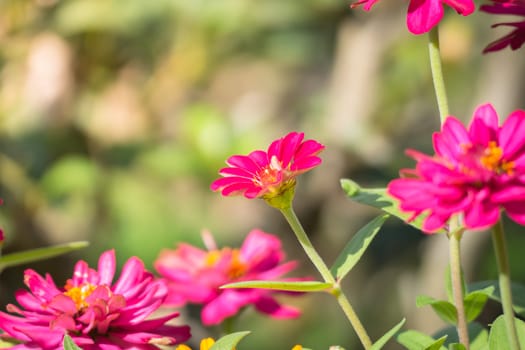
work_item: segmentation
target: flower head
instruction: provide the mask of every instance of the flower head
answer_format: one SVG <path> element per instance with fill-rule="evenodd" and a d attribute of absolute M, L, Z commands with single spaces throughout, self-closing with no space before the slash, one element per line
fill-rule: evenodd
<path fill-rule="evenodd" d="M 322 161 L 317 155 L 324 149 L 323 145 L 314 140 L 303 141 L 304 133 L 292 132 L 286 136 L 271 143 L 267 151 L 257 150 L 247 155 L 239 155 L 231 156 L 226 162 L 228 167 L 221 169 L 218 174 L 224 176 L 214 181 L 211 185 L 212 191 L 219 191 L 226 196 L 238 195 L 242 194 L 247 198 L 259 198 L 270 199 L 281 196 L 285 193 L 293 190 L 295 186 L 295 177 L 319 165 Z"/>
<path fill-rule="evenodd" d="M 6 334 L 22 343 L 14 348 L 23 349 L 62 349 L 62 340 L 65 334 L 69 334 L 76 344 L 85 350 L 150 349 L 157 349 L 156 345 L 169 345 L 186 341 L 190 336 L 189 327 L 164 324 L 179 315 L 174 313 L 155 319 L 147 319 L 162 303 L 168 291 L 163 281 L 155 280 L 153 275 L 145 270 L 142 261 L 135 257 L 130 258 L 124 266 L 120 278 L 112 284 L 116 266 L 114 250 L 110 250 L 100 256 L 97 271 L 88 267 L 87 262 L 77 261 L 72 278 L 67 281 L 64 287 L 57 287 L 49 274 L 44 277 L 32 270 L 25 270 L 24 281 L 29 290 L 19 290 L 15 295 L 20 307 L 11 304 L 7 306 L 8 313 L 0 312 L 0 327 Z"/>
<path fill-rule="evenodd" d="M 443 3 L 453 8 L 458 13 L 464 16 L 470 15 L 476 9 L 473 0 L 410 0 L 408 8 L 407 19 L 407 26 L 410 32 L 414 34 L 422 34 L 428 32 L 441 21 L 444 13 Z M 369 11 L 378 0 L 359 0 L 351 5 L 352 8 L 362 4 L 364 10 Z"/>
<path fill-rule="evenodd" d="M 434 134 L 433 140 L 435 155 L 431 157 L 413 150 L 406 152 L 417 161 L 416 168 L 401 171 L 404 178 L 392 180 L 388 186 L 389 194 L 400 200 L 400 208 L 413 214 L 413 218 L 423 213 L 427 213 L 423 226 L 423 231 L 432 232 L 443 227 L 452 215 L 460 214 L 463 222 L 463 226 L 470 229 L 483 229 L 491 226 L 499 220 L 501 207 L 516 222 L 525 225 L 525 140 L 522 136 L 525 132 L 525 111 L 517 110 L 510 114 L 504 123 L 500 127 L 497 113 L 489 103 L 477 108 L 468 130 L 455 117 L 449 116 L 443 126 L 441 131 Z"/>
<path fill-rule="evenodd" d="M 484 53 L 502 50 L 507 47 L 509 47 L 513 50 L 519 49 L 525 42 L 525 0 L 492 0 L 492 5 L 481 5 L 480 10 L 488 13 L 521 16 L 524 20 L 516 22 L 510 22 L 494 24 L 492 27 L 507 26 L 514 28 L 510 33 L 488 45 L 484 50 Z"/>
<path fill-rule="evenodd" d="M 235 315 L 248 305 L 254 305 L 257 310 L 276 318 L 291 318 L 299 316 L 299 311 L 291 307 L 280 305 L 274 298 L 275 291 L 260 289 L 220 289 L 221 286 L 229 283 L 250 280 L 276 280 L 296 266 L 295 262 L 282 263 L 285 257 L 281 247 L 281 242 L 277 237 L 259 230 L 251 230 L 240 249 L 210 247 L 207 251 L 187 244 L 179 244 L 176 250 L 163 250 L 154 264 L 160 275 L 167 280 L 169 294 L 165 304 L 179 306 L 189 303 L 202 304 L 203 308 L 201 314 L 203 324 L 208 325 L 219 324 L 225 319 Z"/>
<path fill-rule="evenodd" d="M 214 339 L 212 338 L 206 338 L 201 340 L 199 350 L 209 350 L 215 343 Z M 178 346 L 175 350 L 193 350 L 188 346 L 183 344 Z M 291 349 L 294 350 L 301 350 L 304 348 L 300 345 L 296 345 Z"/>

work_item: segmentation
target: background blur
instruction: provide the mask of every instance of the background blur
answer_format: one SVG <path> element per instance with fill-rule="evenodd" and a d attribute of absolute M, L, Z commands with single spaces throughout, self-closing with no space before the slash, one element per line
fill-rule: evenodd
<path fill-rule="evenodd" d="M 90 248 L 30 266 L 9 269 L 0 276 L 0 304 L 12 302 L 14 290 L 23 287 L 23 269 L 30 267 L 42 273 L 49 271 L 60 285 L 71 273 L 75 260 L 82 258 L 94 265 L 101 251 L 115 247 L 120 265 L 133 254 L 142 258 L 149 268 L 162 247 L 173 248 L 180 240 L 201 246 L 200 233 L 204 228 L 213 232 L 219 245 L 239 245 L 250 229 L 257 227 L 282 237 L 289 259 L 301 260 L 301 269 L 293 275 L 316 275 L 280 214 L 257 199 L 224 198 L 208 189 L 227 156 L 264 148 L 272 141 L 295 129 L 327 145 L 322 166 L 300 178 L 296 196 L 296 210 L 312 239 L 329 265 L 356 231 L 378 213 L 374 210 L 348 201 L 339 186 L 339 178 L 350 177 L 364 186 L 385 186 L 401 168 L 414 165 L 402 152 L 409 147 L 431 152 L 431 134 L 439 126 L 427 57 L 426 36 L 412 36 L 405 28 L 406 6 L 393 1 L 379 2 L 371 13 L 348 9 L 349 1 L 325 0 L 216 0 L 1 0 L 0 5 L 0 197 L 5 199 L 0 211 L 0 225 L 6 233 L 5 253 L 76 240 L 90 240 Z M 444 296 L 443 277 L 448 258 L 445 236 L 426 236 L 391 218 L 355 270 L 348 276 L 344 286 L 373 340 L 406 316 L 408 327 L 431 333 L 444 324 L 427 309 L 415 309 L 415 296 L 422 293 L 437 297 Z M 482 48 L 507 30 L 490 28 L 497 18 L 480 12 L 464 18 L 449 12 L 440 30 L 451 113 L 466 121 L 479 103 L 492 102 L 502 118 L 512 110 L 525 107 L 522 90 L 525 82 L 523 51 L 481 55 Z M 349 349 L 361 348 L 336 303 L 324 294 L 313 294 L 288 301 L 305 309 L 302 319 L 291 321 L 273 321 L 250 310 L 243 314 L 236 330 L 253 330 L 241 344 L 240 349 L 290 349 L 296 342 L 316 350 L 337 344 Z M 467 280 L 496 278 L 488 233 L 467 234 L 463 245 Z M 513 279 L 525 281 L 525 265 L 518 260 L 525 237 L 509 222 Z M 184 321 L 192 324 L 195 337 L 216 335 L 216 329 L 201 330 L 187 312 Z M 390 349 L 401 348 L 392 341 Z"/>

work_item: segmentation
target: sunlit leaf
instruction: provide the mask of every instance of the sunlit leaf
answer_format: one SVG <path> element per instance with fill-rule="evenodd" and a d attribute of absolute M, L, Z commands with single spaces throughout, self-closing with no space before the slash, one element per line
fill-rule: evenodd
<path fill-rule="evenodd" d="M 477 318 L 483 309 L 489 297 L 489 296 L 493 294 L 495 287 L 491 286 L 482 290 L 474 291 L 467 294 L 464 299 L 465 314 L 468 321 L 472 321 Z"/>
<path fill-rule="evenodd" d="M 446 322 L 452 324 L 457 324 L 457 312 L 455 306 L 448 301 L 438 300 L 428 296 L 417 296 L 416 303 L 417 307 L 421 307 L 423 306 L 430 305 L 434 310 L 439 317 Z"/>
<path fill-rule="evenodd" d="M 374 343 L 370 349 L 371 350 L 377 350 L 382 349 L 385 344 L 394 336 L 396 335 L 399 330 L 404 324 L 406 320 L 407 319 L 402 319 L 399 323 L 386 333 Z"/>
<path fill-rule="evenodd" d="M 386 188 L 362 188 L 355 182 L 349 179 L 341 179 L 341 185 L 347 196 L 353 201 L 380 209 L 387 213 L 399 218 L 406 222 L 411 216 L 411 214 L 400 211 L 397 201 L 386 193 Z M 421 230 L 423 220 L 425 215 L 421 215 L 408 223 L 416 228 Z M 441 230 L 438 233 L 445 231 Z"/>
<path fill-rule="evenodd" d="M 505 322 L 504 315 L 501 315 L 492 323 L 489 335 L 489 350 L 507 350 L 512 348 L 509 339 Z M 516 332 L 517 330 L 519 346 L 523 349 L 525 349 L 525 322 L 519 319 L 515 318 Z"/>
<path fill-rule="evenodd" d="M 227 284 L 220 287 L 221 288 L 253 288 L 268 289 L 285 291 L 308 292 L 316 292 L 325 291 L 329 290 L 332 286 L 332 284 L 323 282 L 313 281 L 244 281 Z"/>
<path fill-rule="evenodd" d="M 377 217 L 366 225 L 356 233 L 342 251 L 331 269 L 332 274 L 336 276 L 337 280 L 342 280 L 351 270 L 357 263 L 366 250 L 369 245 L 372 241 L 389 215 L 385 214 Z"/>
<path fill-rule="evenodd" d="M 66 350 L 81 350 L 81 348 L 76 345 L 70 336 L 66 334 L 64 337 L 63 342 L 63 349 Z"/>
<path fill-rule="evenodd" d="M 408 330 L 398 335 L 397 340 L 400 344 L 404 346 L 409 350 L 424 350 L 431 346 L 435 343 L 441 340 L 437 340 L 427 335 L 414 330 Z M 438 350 L 446 350 L 445 346 L 440 346 Z"/>
<path fill-rule="evenodd" d="M 13 253 L 1 256 L 0 259 L 0 272 L 5 268 L 28 263 L 50 258 L 54 257 L 76 250 L 87 247 L 89 243 L 85 241 L 79 241 L 48 247 L 40 248 Z"/>
<path fill-rule="evenodd" d="M 211 350 L 233 350 L 239 342 L 243 338 L 251 332 L 248 331 L 244 331 L 240 332 L 232 333 L 222 337 L 216 341 L 214 345 L 209 349 Z"/>
<path fill-rule="evenodd" d="M 453 343 L 448 345 L 448 350 L 467 350 L 465 346 L 466 345 L 464 345 L 460 343 Z"/>
<path fill-rule="evenodd" d="M 425 350 L 440 350 L 448 337 L 444 336 L 435 341 L 435 342 L 425 348 Z"/>

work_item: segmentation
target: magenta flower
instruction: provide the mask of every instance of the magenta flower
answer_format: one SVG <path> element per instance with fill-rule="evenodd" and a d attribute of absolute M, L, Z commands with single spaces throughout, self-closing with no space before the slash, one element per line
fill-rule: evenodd
<path fill-rule="evenodd" d="M 77 345 L 85 350 L 158 349 L 155 345 L 169 345 L 183 342 L 190 337 L 189 327 L 166 325 L 165 323 L 177 317 L 179 313 L 174 313 L 155 319 L 147 319 L 163 302 L 167 294 L 167 288 L 164 281 L 155 280 L 153 275 L 145 270 L 142 261 L 135 257 L 130 258 L 123 267 L 120 278 L 112 285 L 115 269 L 115 252 L 111 250 L 101 254 L 98 264 L 98 271 L 89 268 L 85 261 L 77 261 L 72 278 L 68 280 L 63 288 L 58 288 L 50 275 L 43 277 L 31 269 L 25 271 L 24 281 L 29 290 L 19 290 L 15 295 L 20 307 L 10 304 L 6 307 L 9 313 L 0 312 L 0 328 L 9 336 L 22 343 L 11 348 L 16 349 L 62 349 L 62 341 L 65 334 L 69 334 Z"/>
<path fill-rule="evenodd" d="M 211 185 L 212 191 L 221 191 L 222 195 L 229 196 L 243 194 L 247 198 L 273 198 L 281 195 L 287 190 L 295 186 L 295 177 L 319 165 L 322 161 L 317 155 L 324 149 L 323 145 L 314 140 L 303 141 L 304 133 L 292 132 L 286 136 L 271 143 L 267 151 L 257 150 L 247 155 L 239 155 L 231 156 L 226 162 L 229 167 L 221 169 L 218 173 L 224 177 L 214 181 Z"/>
<path fill-rule="evenodd" d="M 179 244 L 176 250 L 163 250 L 154 264 L 160 275 L 167 280 L 169 294 L 166 300 L 167 305 L 180 306 L 190 303 L 203 305 L 201 316 L 203 324 L 208 325 L 219 324 L 227 318 L 235 315 L 247 306 L 252 305 L 260 312 L 267 314 L 275 318 L 291 318 L 298 317 L 300 313 L 297 309 L 279 304 L 274 298 L 275 291 L 260 289 L 220 289 L 219 287 L 232 282 L 260 280 L 278 280 L 284 274 L 290 271 L 296 266 L 295 262 L 283 263 L 285 256 L 281 248 L 281 242 L 277 237 L 259 230 L 251 230 L 240 249 L 223 248 L 219 251 L 215 246 L 205 251 L 187 244 Z"/>
<path fill-rule="evenodd" d="M 468 130 L 454 117 L 450 116 L 446 120 L 441 131 L 433 135 L 435 155 L 431 157 L 413 150 L 407 151 L 417 162 L 416 168 L 402 171 L 403 178 L 391 181 L 388 187 L 388 193 L 399 200 L 401 209 L 413 214 L 412 219 L 423 213 L 429 214 L 424 220 L 423 231 L 433 232 L 445 226 L 452 215 L 459 215 L 465 227 L 471 229 L 483 229 L 492 226 L 499 220 L 500 209 L 504 209 L 509 217 L 520 224 L 525 225 L 525 137 L 525 111 L 517 110 L 510 114 L 502 126 L 499 126 L 498 116 L 492 105 L 486 104 L 477 108 Z"/>
<path fill-rule="evenodd" d="M 505 36 L 491 43 L 484 49 L 484 53 L 496 51 L 509 47 L 513 50 L 519 49 L 525 42 L 525 0 L 492 0 L 493 4 L 491 5 L 481 5 L 480 10 L 488 13 L 497 14 L 514 15 L 523 17 L 523 21 L 501 23 L 495 24 L 491 27 L 507 26 L 512 27 L 515 29 Z"/>
<path fill-rule="evenodd" d="M 410 0 L 407 16 L 407 26 L 409 31 L 414 34 L 422 34 L 429 31 L 441 21 L 444 13 L 443 3 L 453 8 L 458 13 L 464 16 L 470 15 L 476 9 L 473 0 Z M 378 0 L 359 0 L 351 5 L 352 8 L 362 4 L 364 10 L 369 11 Z"/>

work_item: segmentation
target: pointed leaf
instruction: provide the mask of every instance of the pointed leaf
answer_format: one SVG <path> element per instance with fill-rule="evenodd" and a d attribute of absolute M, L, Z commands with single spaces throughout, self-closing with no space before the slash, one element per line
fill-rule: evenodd
<path fill-rule="evenodd" d="M 488 332 L 486 328 L 482 325 L 476 322 L 472 322 L 468 324 L 468 331 L 470 342 L 470 350 L 488 350 Z M 440 337 L 445 336 L 448 338 L 444 345 L 448 345 L 459 342 L 459 336 L 458 338 L 457 328 L 454 326 L 450 326 L 432 335 L 435 337 Z"/>
<path fill-rule="evenodd" d="M 516 282 L 512 282 L 511 287 L 513 306 L 514 311 L 521 316 L 525 318 L 525 286 Z M 468 288 L 469 291 L 481 290 L 488 287 L 494 287 L 493 293 L 489 295 L 489 298 L 496 301 L 501 302 L 501 299 L 498 281 L 483 281 L 481 282 L 477 282 L 469 285 Z"/>
<path fill-rule="evenodd" d="M 348 179 L 341 179 L 340 181 L 343 189 L 347 196 L 353 201 L 380 209 L 387 213 L 399 218 L 416 228 L 421 230 L 425 214 L 421 215 L 410 222 L 406 221 L 413 215 L 410 213 L 402 212 L 399 208 L 398 201 L 392 197 L 388 195 L 385 188 L 366 188 L 360 187 L 355 181 Z M 439 230 L 438 233 L 444 232 L 443 230 Z"/>
<path fill-rule="evenodd" d="M 492 324 L 489 335 L 489 350 L 507 350 L 511 348 L 504 318 L 504 315 L 500 315 Z M 515 317 L 515 322 L 516 328 L 518 335 L 518 341 L 521 348 L 525 350 L 525 322 Z"/>
<path fill-rule="evenodd" d="M 474 291 L 467 294 L 464 299 L 465 314 L 468 322 L 470 322 L 477 318 L 482 311 L 489 297 L 489 296 L 493 294 L 495 287 L 491 286 L 482 290 Z"/>
<path fill-rule="evenodd" d="M 451 350 L 467 350 L 465 346 L 463 344 L 459 343 L 451 343 L 453 344 L 449 344 L 448 349 Z"/>
<path fill-rule="evenodd" d="M 435 341 L 435 342 L 425 348 L 425 350 L 440 350 L 448 337 L 444 336 Z"/>
<path fill-rule="evenodd" d="M 81 348 L 76 345 L 70 336 L 66 334 L 64 337 L 63 342 L 63 349 L 66 350 L 82 350 Z"/>
<path fill-rule="evenodd" d="M 0 272 L 5 268 L 41 260 L 50 258 L 83 248 L 88 246 L 90 244 L 85 241 L 79 241 L 48 247 L 40 248 L 13 253 L 1 256 L 0 259 Z"/>
<path fill-rule="evenodd" d="M 378 350 L 382 349 L 385 344 L 395 335 L 404 324 L 406 320 L 407 319 L 402 319 L 399 323 L 386 333 L 379 339 L 374 343 L 370 349 L 371 350 Z"/>
<path fill-rule="evenodd" d="M 444 321 L 451 324 L 457 324 L 457 311 L 454 305 L 447 301 L 439 300 L 433 298 L 428 296 L 418 296 L 416 300 L 416 306 L 419 307 L 430 305 L 434 310 L 439 317 Z"/>
<path fill-rule="evenodd" d="M 243 281 L 241 282 L 230 283 L 219 287 L 222 288 L 255 288 L 277 290 L 285 291 L 308 292 L 314 292 L 327 291 L 332 288 L 332 284 L 323 282 L 313 281 L 288 281 L 290 282 L 282 281 Z"/>
<path fill-rule="evenodd" d="M 358 231 L 342 251 L 331 269 L 332 275 L 335 275 L 337 280 L 342 280 L 347 275 L 360 259 L 373 239 L 379 231 L 384 222 L 389 216 L 388 214 L 384 214 L 377 217 L 370 222 Z"/>
<path fill-rule="evenodd" d="M 414 330 L 408 330 L 398 335 L 397 340 L 400 344 L 404 346 L 409 350 L 424 350 L 431 346 L 439 340 L 436 341 L 435 339 L 427 335 Z M 441 346 L 438 350 L 446 350 L 445 346 Z"/>
<path fill-rule="evenodd" d="M 218 339 L 210 349 L 211 350 L 234 350 L 236 346 L 242 338 L 243 338 L 251 332 L 249 331 L 245 331 L 241 332 L 238 332 L 229 334 Z"/>

